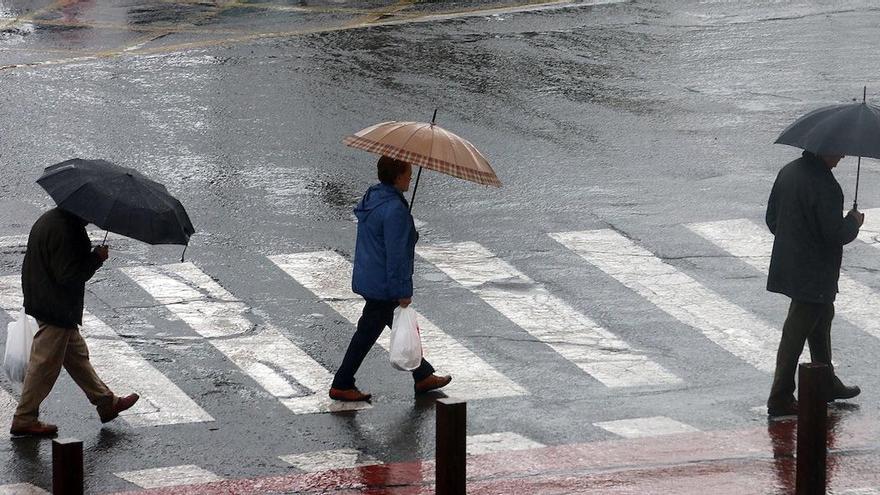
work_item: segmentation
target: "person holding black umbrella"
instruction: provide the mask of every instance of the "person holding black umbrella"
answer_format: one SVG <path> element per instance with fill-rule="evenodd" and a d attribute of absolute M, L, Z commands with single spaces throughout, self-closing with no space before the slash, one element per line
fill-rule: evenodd
<path fill-rule="evenodd" d="M 797 402 L 794 397 L 797 364 L 805 343 L 809 344 L 812 361 L 831 365 L 831 326 L 842 258 L 842 246 L 856 239 L 865 216 L 854 207 L 846 216 L 842 216 L 844 197 L 840 186 L 831 171 L 843 157 L 839 155 L 818 155 L 804 150 L 802 157 L 788 164 L 779 172 L 770 194 L 766 212 L 766 222 L 774 237 L 767 287 L 768 291 L 784 294 L 792 298 L 779 345 L 774 378 L 767 404 L 769 417 L 797 414 Z M 860 388 L 847 386 L 834 374 L 830 400 L 852 398 L 860 393 Z"/>
<path fill-rule="evenodd" d="M 135 393 L 122 397 L 116 397 L 99 378 L 90 364 L 87 346 L 78 329 L 82 322 L 85 284 L 108 258 L 108 248 L 104 245 L 93 248 L 84 226 L 90 223 L 106 230 L 151 244 L 177 244 L 186 246 L 195 230 L 182 204 L 168 192 L 166 188 L 133 169 L 106 161 L 74 158 L 47 167 L 37 182 L 55 201 L 58 206 L 40 217 L 31 229 L 22 270 L 22 283 L 25 312 L 39 321 L 39 330 L 34 337 L 31 355 L 20 402 L 10 431 L 15 436 L 55 436 L 58 427 L 38 421 L 38 407 L 51 390 L 63 366 L 97 408 L 102 424 L 111 421 L 138 401 L 139 395 Z"/>
<path fill-rule="evenodd" d="M 96 408 L 102 424 L 115 419 L 120 413 L 132 407 L 140 397 L 136 394 L 118 398 L 98 376 L 90 363 L 88 348 L 77 327 L 82 324 L 85 284 L 108 258 L 108 246 L 93 247 L 85 229 L 88 222 L 74 214 L 57 207 L 43 214 L 34 224 L 29 235 L 22 271 L 22 284 L 25 311 L 37 320 L 40 328 L 33 338 L 32 350 L 19 404 L 14 415 L 10 431 L 13 436 L 55 436 L 58 431 L 57 426 L 39 421 L 39 406 L 52 389 L 63 366 Z"/>
<path fill-rule="evenodd" d="M 865 217 L 858 209 L 859 172 L 862 157 L 880 159 L 880 107 L 867 102 L 867 89 L 863 87 L 862 102 L 830 105 L 808 112 L 785 128 L 775 142 L 803 149 L 802 157 L 787 164 L 778 174 L 769 197 L 766 214 L 766 223 L 774 236 L 767 290 L 788 295 L 791 300 L 778 351 L 775 374 L 767 404 L 769 417 L 797 414 L 797 402 L 794 397 L 797 363 L 805 343 L 809 343 L 812 362 L 828 364 L 834 377 L 826 400 L 849 399 L 861 394 L 858 386 L 845 386 L 833 371 L 830 335 L 842 259 L 842 246 L 855 240 Z M 858 156 L 853 206 L 844 217 L 844 193 L 831 171 L 846 156 Z"/>

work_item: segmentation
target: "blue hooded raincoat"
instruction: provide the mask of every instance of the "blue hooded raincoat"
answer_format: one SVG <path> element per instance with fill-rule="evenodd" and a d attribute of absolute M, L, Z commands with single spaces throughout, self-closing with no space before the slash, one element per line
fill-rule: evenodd
<path fill-rule="evenodd" d="M 369 188 L 354 210 L 358 221 L 352 283 L 352 291 L 366 298 L 381 300 L 394 300 L 412 297 L 413 291 L 414 249 L 419 236 L 416 230 L 406 199 L 394 186 L 380 183 Z"/>

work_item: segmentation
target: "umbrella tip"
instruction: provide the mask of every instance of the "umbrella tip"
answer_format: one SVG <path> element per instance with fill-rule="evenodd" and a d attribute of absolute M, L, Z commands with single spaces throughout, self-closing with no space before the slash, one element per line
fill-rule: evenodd
<path fill-rule="evenodd" d="M 435 110 L 434 110 L 431 122 L 432 125 L 435 124 L 437 112 L 439 108 L 435 108 Z"/>

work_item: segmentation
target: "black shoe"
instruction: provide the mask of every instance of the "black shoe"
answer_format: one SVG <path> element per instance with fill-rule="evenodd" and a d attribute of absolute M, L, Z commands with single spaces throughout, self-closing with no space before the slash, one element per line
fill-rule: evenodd
<path fill-rule="evenodd" d="M 842 383 L 838 381 L 836 385 L 833 387 L 831 395 L 828 400 L 829 403 L 835 400 L 840 399 L 844 400 L 854 398 L 860 394 L 860 388 L 857 386 L 846 386 Z"/>
<path fill-rule="evenodd" d="M 788 416 L 797 416 L 798 412 L 798 403 L 796 400 L 780 406 L 768 406 L 768 417 L 773 418 Z"/>

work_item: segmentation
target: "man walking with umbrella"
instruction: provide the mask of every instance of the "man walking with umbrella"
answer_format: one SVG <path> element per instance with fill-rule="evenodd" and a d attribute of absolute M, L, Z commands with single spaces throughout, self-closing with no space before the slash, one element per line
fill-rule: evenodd
<path fill-rule="evenodd" d="M 858 211 L 858 192 L 861 157 L 880 158 L 880 107 L 868 103 L 864 87 L 861 102 L 825 106 L 809 112 L 790 124 L 774 142 L 793 146 L 804 150 L 802 157 L 786 165 L 779 173 L 770 195 L 766 215 L 767 226 L 775 236 L 767 285 L 767 290 L 788 295 L 791 301 L 778 351 L 774 380 L 767 404 L 769 416 L 797 414 L 797 403 L 794 398 L 796 369 L 805 341 L 809 343 L 812 361 L 832 366 L 830 333 L 842 259 L 842 246 L 854 240 L 864 220 L 864 215 Z M 843 191 L 831 171 L 844 156 L 857 156 L 858 160 L 853 208 L 843 217 Z M 827 401 L 853 398 L 861 392 L 858 386 L 845 386 L 832 370 L 833 378 Z"/>
<path fill-rule="evenodd" d="M 38 320 L 39 328 L 33 339 L 32 350 L 19 404 L 14 416 L 10 431 L 13 436 L 54 436 L 57 432 L 57 426 L 38 421 L 39 407 L 52 389 L 63 366 L 95 407 L 103 424 L 114 419 L 119 413 L 132 407 L 140 397 L 136 394 L 120 397 L 115 396 L 97 375 L 89 360 L 88 348 L 78 328 L 82 321 L 85 284 L 109 256 L 107 246 L 92 247 L 85 228 L 88 222 L 74 214 L 59 208 L 54 208 L 41 216 L 31 228 L 22 269 L 22 284 L 25 312 Z"/>
<path fill-rule="evenodd" d="M 804 151 L 802 157 L 786 165 L 779 173 L 771 191 L 766 212 L 766 224 L 775 236 L 766 290 L 787 295 L 791 301 L 778 350 L 775 374 L 767 404 L 769 417 L 797 414 L 797 402 L 794 397 L 796 367 L 805 342 L 809 343 L 812 361 L 832 365 L 830 334 L 842 258 L 842 246 L 854 240 L 865 217 L 854 207 L 846 216 L 842 215 L 844 198 L 841 188 L 831 171 L 844 156 Z M 853 398 L 860 393 L 860 388 L 845 386 L 835 374 L 829 400 Z"/>

